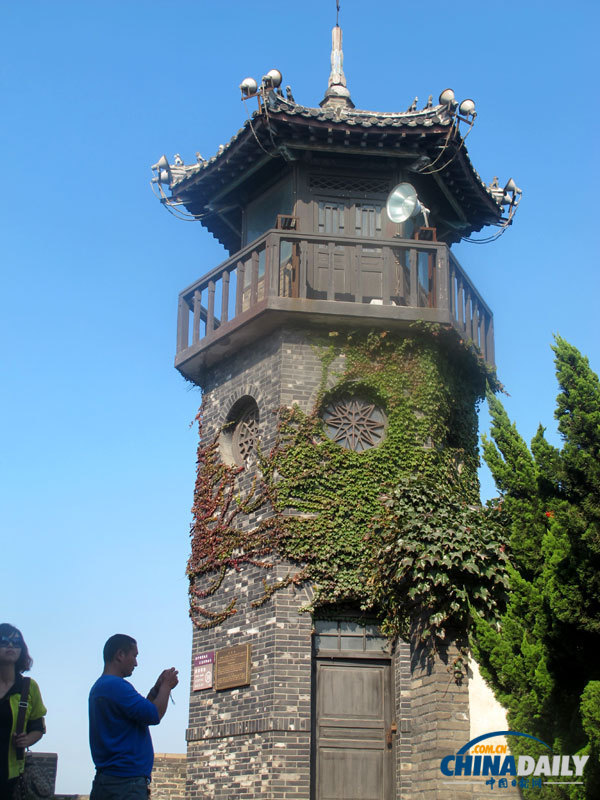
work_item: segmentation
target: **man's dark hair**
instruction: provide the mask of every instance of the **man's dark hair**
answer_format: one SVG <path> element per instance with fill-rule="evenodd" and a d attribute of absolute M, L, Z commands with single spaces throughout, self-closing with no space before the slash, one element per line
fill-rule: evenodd
<path fill-rule="evenodd" d="M 125 634 L 115 634 L 108 639 L 104 645 L 103 654 L 104 663 L 107 664 L 113 661 L 118 652 L 122 651 L 126 653 L 130 651 L 137 643 L 135 639 Z"/>
<path fill-rule="evenodd" d="M 19 629 L 8 623 L 0 623 L 0 636 L 13 637 L 18 636 L 21 640 L 21 653 L 15 665 L 15 671 L 20 674 L 31 669 L 33 661 L 29 654 L 27 646 Z"/>

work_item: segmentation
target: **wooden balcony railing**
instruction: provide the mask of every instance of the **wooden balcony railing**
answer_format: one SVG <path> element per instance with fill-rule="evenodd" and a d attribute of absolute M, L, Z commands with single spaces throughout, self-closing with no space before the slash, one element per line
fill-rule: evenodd
<path fill-rule="evenodd" d="M 181 364 L 268 310 L 292 313 L 309 312 L 313 315 L 349 317 L 408 322 L 420 319 L 452 325 L 464 339 L 472 342 L 491 366 L 494 362 L 493 319 L 492 313 L 446 245 L 442 243 L 400 239 L 382 240 L 304 233 L 288 230 L 270 230 L 204 276 L 181 293 L 179 299 L 176 365 Z"/>

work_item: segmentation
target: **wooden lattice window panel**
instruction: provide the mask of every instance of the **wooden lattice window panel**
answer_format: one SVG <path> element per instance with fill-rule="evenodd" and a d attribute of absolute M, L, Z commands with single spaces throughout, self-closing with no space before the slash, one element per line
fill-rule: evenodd
<path fill-rule="evenodd" d="M 344 233 L 345 215 L 345 207 L 343 203 L 327 202 L 319 202 L 318 207 L 318 231 L 322 234 L 330 234 L 336 236 Z"/>
<path fill-rule="evenodd" d="M 389 188 L 389 181 L 386 179 L 363 177 L 357 177 L 330 175 L 324 174 L 312 174 L 309 178 L 309 187 L 311 190 L 339 192 L 356 195 L 362 195 L 365 193 L 377 193 L 384 194 L 388 192 Z"/>
<path fill-rule="evenodd" d="M 368 238 L 375 238 L 380 235 L 382 230 L 381 215 L 382 206 L 378 204 L 373 204 L 357 203 L 355 209 L 355 224 L 356 234 Z"/>
<path fill-rule="evenodd" d="M 348 449 L 361 452 L 377 445 L 382 441 L 385 433 L 386 418 L 381 408 L 369 401 L 358 397 L 345 396 L 331 402 L 325 409 L 322 416 L 326 435 L 335 442 Z"/>

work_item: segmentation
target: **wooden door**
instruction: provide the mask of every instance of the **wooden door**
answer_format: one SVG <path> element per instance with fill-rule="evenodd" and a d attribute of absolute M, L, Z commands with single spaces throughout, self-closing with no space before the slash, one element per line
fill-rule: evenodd
<path fill-rule="evenodd" d="M 382 218 L 383 204 L 353 198 L 330 200 L 317 198 L 315 202 L 315 230 L 324 237 L 324 241 L 314 243 L 312 247 L 313 256 L 309 264 L 308 285 L 310 298 L 354 302 L 382 302 L 384 295 L 384 274 L 383 251 L 375 242 L 382 237 Z M 361 237 L 366 240 L 364 245 L 344 244 L 344 237 Z"/>
<path fill-rule="evenodd" d="M 386 740 L 392 721 L 391 670 L 389 661 L 335 658 L 317 659 L 315 666 L 316 698 L 314 740 L 315 772 L 315 800 L 393 800 L 393 745 Z"/>
<path fill-rule="evenodd" d="M 315 204 L 316 214 L 316 231 L 324 237 L 322 241 L 313 243 L 312 248 L 312 258 L 309 262 L 308 287 L 309 297 L 318 299 L 353 301 L 353 275 L 348 265 L 352 249 L 344 245 L 343 240 L 348 227 L 348 209 L 345 201 L 336 201 L 320 200 Z"/>

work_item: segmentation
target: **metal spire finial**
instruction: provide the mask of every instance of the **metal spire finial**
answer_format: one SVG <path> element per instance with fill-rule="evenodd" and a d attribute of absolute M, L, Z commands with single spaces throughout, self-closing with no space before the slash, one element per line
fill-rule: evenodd
<path fill-rule="evenodd" d="M 335 106 L 339 107 L 354 108 L 354 104 L 350 98 L 350 93 L 346 85 L 346 80 L 343 69 L 342 30 L 338 23 L 340 5 L 339 0 L 336 0 L 337 15 L 336 24 L 332 31 L 331 70 L 328 82 L 328 87 L 323 100 L 320 104 L 321 107 Z"/>

